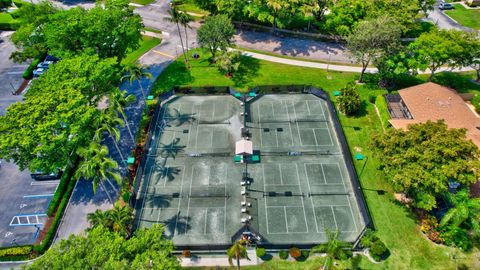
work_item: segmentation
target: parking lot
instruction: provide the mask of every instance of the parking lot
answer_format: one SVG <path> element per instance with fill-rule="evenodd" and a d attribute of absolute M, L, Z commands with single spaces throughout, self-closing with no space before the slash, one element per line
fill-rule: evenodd
<path fill-rule="evenodd" d="M 0 247 L 28 244 L 31 244 L 35 242 L 38 230 L 46 220 L 46 210 L 59 181 L 46 181 L 38 182 L 33 180 L 28 171 L 20 171 L 16 165 L 2 161 L 0 171 L 0 206 L 3 208 L 0 212 Z M 13 95 L 12 92 L 16 90 L 23 81 L 22 74 L 28 64 L 20 64 L 12 62 L 9 57 L 14 48 L 8 39 L 12 32 L 5 32 L 0 32 L 0 115 L 4 115 L 9 105 L 22 100 L 23 95 Z"/>

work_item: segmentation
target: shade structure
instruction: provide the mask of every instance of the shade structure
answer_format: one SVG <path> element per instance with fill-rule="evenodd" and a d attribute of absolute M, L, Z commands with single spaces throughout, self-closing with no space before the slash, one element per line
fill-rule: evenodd
<path fill-rule="evenodd" d="M 249 155 L 253 154 L 253 146 L 252 142 L 244 139 L 241 140 L 236 142 L 235 154 L 238 155 L 251 154 Z"/>

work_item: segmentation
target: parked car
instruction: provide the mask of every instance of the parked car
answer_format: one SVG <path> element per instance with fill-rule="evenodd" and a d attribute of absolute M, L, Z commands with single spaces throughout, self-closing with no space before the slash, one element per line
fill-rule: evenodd
<path fill-rule="evenodd" d="M 38 181 L 55 180 L 60 179 L 63 173 L 63 171 L 59 171 L 58 173 L 44 173 L 40 171 L 36 171 L 36 172 L 31 174 L 31 176 L 34 180 Z"/>
<path fill-rule="evenodd" d="M 50 55 L 47 55 L 44 61 L 49 61 L 56 62 L 60 60 L 61 59 Z"/>
<path fill-rule="evenodd" d="M 439 7 L 440 10 L 447 10 L 454 9 L 454 6 L 453 5 L 449 3 L 444 3 L 444 2 L 440 4 Z"/>
<path fill-rule="evenodd" d="M 33 73 L 33 77 L 38 77 L 43 74 L 46 70 L 45 68 L 38 68 L 34 70 Z"/>
<path fill-rule="evenodd" d="M 48 66 L 54 63 L 54 61 L 44 61 L 40 63 L 37 65 L 37 69 L 38 68 L 48 69 L 50 67 Z"/>

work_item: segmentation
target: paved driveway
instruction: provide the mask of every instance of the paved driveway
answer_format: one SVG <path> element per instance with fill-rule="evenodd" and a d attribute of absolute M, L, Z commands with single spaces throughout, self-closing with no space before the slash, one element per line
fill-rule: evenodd
<path fill-rule="evenodd" d="M 434 7 L 434 10 L 430 12 L 426 20 L 431 22 L 435 24 L 441 29 L 448 29 L 446 30 L 453 29 L 467 31 L 474 31 L 473 29 L 466 27 L 463 26 L 456 22 L 446 15 L 445 15 L 443 11 L 438 8 L 439 4 L 443 1 L 437 0 L 437 2 Z"/>

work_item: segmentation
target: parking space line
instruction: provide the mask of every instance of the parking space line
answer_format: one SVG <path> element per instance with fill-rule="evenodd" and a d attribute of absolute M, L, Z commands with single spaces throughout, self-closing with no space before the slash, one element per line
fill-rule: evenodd
<path fill-rule="evenodd" d="M 56 180 L 52 181 L 48 181 L 36 182 L 31 182 L 30 186 L 36 186 L 51 185 L 55 185 L 59 184 L 60 180 Z"/>
<path fill-rule="evenodd" d="M 40 194 L 36 195 L 26 195 L 22 197 L 24 198 L 45 198 L 52 197 L 55 195 L 53 194 Z"/>

